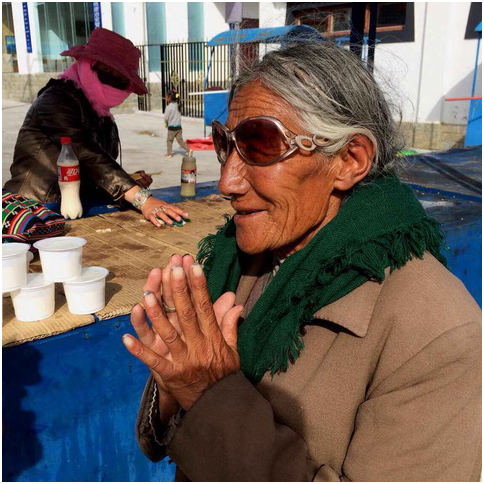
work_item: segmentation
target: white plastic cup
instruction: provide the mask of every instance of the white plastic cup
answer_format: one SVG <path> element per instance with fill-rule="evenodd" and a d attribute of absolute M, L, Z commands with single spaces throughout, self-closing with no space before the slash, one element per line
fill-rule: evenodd
<path fill-rule="evenodd" d="M 74 237 L 66 236 L 44 239 L 33 244 L 38 249 L 41 261 L 42 268 L 45 280 L 56 282 L 64 282 L 70 279 L 78 277 L 81 273 L 82 265 L 82 247 L 86 244 L 86 240 L 80 237 Z"/>
<path fill-rule="evenodd" d="M 109 272 L 106 268 L 95 266 L 82 268 L 80 276 L 74 279 L 64 282 L 64 290 L 67 301 L 69 311 L 74 314 L 80 315 L 91 314 L 101 310 L 105 307 L 105 287 L 106 277 Z"/>
<path fill-rule="evenodd" d="M 27 254 L 27 260 L 26 267 L 28 273 L 30 263 L 33 259 L 34 258 L 34 254 L 30 251 L 28 251 Z"/>
<path fill-rule="evenodd" d="M 19 289 L 27 283 L 27 252 L 30 248 L 30 244 L 18 243 L 4 243 L 2 246 L 2 292 L 4 293 Z"/>
<path fill-rule="evenodd" d="M 38 321 L 49 317 L 55 312 L 55 284 L 50 281 L 46 281 L 42 273 L 32 273 L 27 275 L 27 284 L 19 290 L 13 291 L 11 293 L 12 300 L 16 317 L 19 321 L 26 322 Z"/>

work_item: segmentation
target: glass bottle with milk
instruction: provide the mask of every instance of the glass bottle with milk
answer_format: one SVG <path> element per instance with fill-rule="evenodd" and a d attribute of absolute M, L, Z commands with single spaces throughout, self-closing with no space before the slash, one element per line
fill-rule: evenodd
<path fill-rule="evenodd" d="M 195 196 L 196 192 L 196 179 L 197 171 L 196 160 L 193 156 L 191 150 L 188 155 L 184 156 L 182 160 L 181 173 L 181 196 L 186 197 L 191 197 Z"/>
<path fill-rule="evenodd" d="M 74 219 L 81 218 L 83 211 L 80 196 L 80 175 L 79 162 L 73 150 L 70 137 L 61 137 L 61 143 L 62 147 L 57 162 L 58 178 L 61 195 L 61 213 L 65 218 Z"/>

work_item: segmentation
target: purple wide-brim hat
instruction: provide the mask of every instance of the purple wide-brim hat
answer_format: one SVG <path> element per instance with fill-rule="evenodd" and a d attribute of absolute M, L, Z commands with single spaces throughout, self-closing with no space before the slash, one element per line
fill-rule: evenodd
<path fill-rule="evenodd" d="M 141 54 L 139 49 L 129 40 L 116 33 L 104 28 L 96 28 L 92 32 L 85 45 L 76 45 L 67 50 L 60 53 L 60 55 L 73 57 L 77 60 L 81 58 L 88 58 L 102 63 L 118 71 L 123 75 L 130 80 L 130 85 L 129 90 L 140 95 L 147 93 L 146 86 L 138 74 L 139 61 Z"/>

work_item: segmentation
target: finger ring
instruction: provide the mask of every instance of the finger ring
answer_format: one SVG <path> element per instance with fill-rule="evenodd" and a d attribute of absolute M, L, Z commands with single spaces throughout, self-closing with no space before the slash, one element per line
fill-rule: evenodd
<path fill-rule="evenodd" d="M 163 300 L 162 299 L 162 304 L 164 309 L 166 313 L 171 313 L 176 312 L 176 308 L 167 306 Z"/>
<path fill-rule="evenodd" d="M 163 207 L 159 208 L 161 207 L 155 207 L 154 209 L 154 213 L 155 215 L 159 212 L 161 211 L 164 212 Z"/>

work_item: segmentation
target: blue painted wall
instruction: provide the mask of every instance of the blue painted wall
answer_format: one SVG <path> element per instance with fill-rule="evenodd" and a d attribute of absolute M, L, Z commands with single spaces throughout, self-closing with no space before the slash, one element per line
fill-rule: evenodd
<path fill-rule="evenodd" d="M 187 2 L 188 20 L 188 42 L 198 42 L 204 40 L 204 7 L 203 2 Z M 189 46 L 188 52 L 189 58 L 189 71 L 204 71 L 204 65 L 203 61 L 205 53 L 205 50 L 203 46 L 198 44 Z"/>
<path fill-rule="evenodd" d="M 204 7 L 203 2 L 187 2 L 188 26 L 188 41 L 192 42 L 204 40 Z"/>
<path fill-rule="evenodd" d="M 130 331 L 129 316 L 124 316 L 105 322 L 101 322 L 51 338 L 3 349 L 3 481 L 73 481 L 78 482 L 95 481 L 173 481 L 175 467 L 166 460 L 153 464 L 139 451 L 134 434 L 136 414 L 143 387 L 148 375 L 146 368 L 128 353 L 121 342 L 122 335 Z"/>
<path fill-rule="evenodd" d="M 478 219 L 467 223 L 455 223 L 444 226 L 444 232 L 446 236 L 446 242 L 450 250 L 446 254 L 449 270 L 461 280 L 482 309 L 482 266 L 480 256 L 482 253 L 482 219 Z"/>
<path fill-rule="evenodd" d="M 482 98 L 477 100 L 471 100 L 470 103 L 468 118 L 468 123 L 466 133 L 465 142 L 465 146 L 482 146 Z"/>
<path fill-rule="evenodd" d="M 125 37 L 124 2 L 112 2 L 111 5 L 112 13 L 113 31 Z"/>
<path fill-rule="evenodd" d="M 148 39 L 148 44 L 162 44 L 166 43 L 166 19 L 165 6 L 164 2 L 145 2 L 146 10 L 147 27 Z M 149 72 L 160 72 L 161 69 L 160 64 L 160 46 L 152 46 L 148 48 L 149 62 Z"/>

